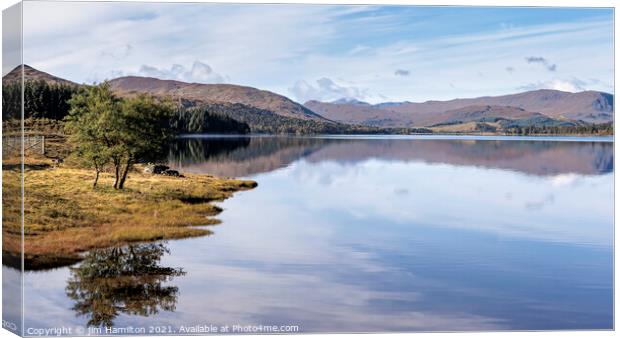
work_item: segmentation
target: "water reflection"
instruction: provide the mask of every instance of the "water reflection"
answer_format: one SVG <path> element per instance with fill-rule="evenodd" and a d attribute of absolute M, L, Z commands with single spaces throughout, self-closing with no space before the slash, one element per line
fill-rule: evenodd
<path fill-rule="evenodd" d="M 75 292 L 65 292 L 67 282 L 119 276 L 129 280 L 129 270 L 107 269 L 108 263 L 101 263 L 104 276 L 67 268 L 50 271 L 28 272 L 25 277 L 25 309 L 38 315 L 27 318 L 27 327 L 82 325 L 89 320 L 99 326 L 110 320 L 118 327 L 160 325 L 299 325 L 302 332 L 494 330 L 613 329 L 613 144 L 604 142 L 574 142 L 479 140 L 326 139 L 261 137 L 182 140 L 170 160 L 186 169 L 228 176 L 246 175 L 260 183 L 257 188 L 221 202 L 223 224 L 213 229 L 215 235 L 168 242 L 171 254 L 155 259 L 154 267 L 183 267 L 189 276 L 174 278 L 176 290 L 159 298 L 175 294 L 174 311 L 166 311 L 159 301 L 145 298 L 143 294 L 158 294 L 147 288 L 128 298 L 129 291 L 146 287 L 143 279 L 166 273 L 135 269 L 138 286 L 116 287 L 109 279 L 100 286 L 88 281 Z M 134 298 L 144 305 L 136 310 L 125 310 Z"/>
<path fill-rule="evenodd" d="M 263 137 L 193 137 L 176 141 L 171 150 L 169 157 L 169 164 L 185 171 L 196 172 L 206 172 L 217 175 L 234 176 L 247 176 L 268 172 L 285 167 L 302 158 L 310 162 L 334 161 L 340 163 L 356 163 L 369 159 L 448 164 L 510 170 L 538 176 L 556 175 L 568 173 L 590 175 L 613 172 L 613 142 L 571 142 L 514 140 L 446 139 L 416 139 L 390 138 L 377 139 L 345 138 Z"/>
<path fill-rule="evenodd" d="M 207 172 L 214 175 L 239 177 L 259 173 L 269 172 L 285 166 L 299 159 L 311 154 L 333 142 L 340 141 L 316 138 L 286 137 L 226 137 L 194 137 L 177 140 L 172 146 L 169 157 L 170 165 L 185 171 L 198 172 Z"/>
<path fill-rule="evenodd" d="M 67 296 L 74 301 L 73 309 L 77 315 L 87 317 L 89 326 L 113 326 L 115 318 L 121 313 L 131 315 L 148 316 L 156 314 L 162 311 L 175 311 L 178 294 L 178 287 L 165 285 L 175 277 L 185 274 L 182 269 L 160 266 L 161 257 L 169 251 L 162 243 L 156 244 L 140 244 L 91 251 L 78 266 L 70 268 L 70 277 L 67 283 L 66 290 Z"/>

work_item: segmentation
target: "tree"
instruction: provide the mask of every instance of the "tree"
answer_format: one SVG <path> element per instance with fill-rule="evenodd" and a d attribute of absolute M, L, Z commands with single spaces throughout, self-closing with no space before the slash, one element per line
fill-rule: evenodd
<path fill-rule="evenodd" d="M 108 84 L 104 84 L 97 86 L 87 87 L 74 95 L 69 102 L 71 108 L 65 118 L 65 129 L 68 135 L 68 142 L 73 145 L 76 153 L 83 161 L 93 166 L 96 172 L 93 187 L 97 185 L 99 174 L 105 165 L 114 159 L 118 162 L 119 145 L 113 140 L 114 122 L 120 116 L 120 100 L 113 95 Z"/>
<path fill-rule="evenodd" d="M 111 163 L 114 169 L 115 179 L 113 185 L 115 189 L 123 189 L 128 173 L 135 163 L 153 161 L 163 158 L 169 142 L 174 135 L 170 125 L 170 120 L 174 111 L 174 105 L 168 100 L 159 101 L 150 96 L 143 95 L 125 99 L 119 99 L 112 92 L 108 83 L 105 82 L 96 86 L 90 86 L 72 97 L 70 104 L 71 108 L 66 119 L 66 130 L 70 136 L 68 140 L 74 147 L 78 155 L 93 166 L 96 172 L 94 187 L 98 179 L 99 173 L 106 164 Z"/>
<path fill-rule="evenodd" d="M 122 173 L 118 185 L 118 189 L 123 189 L 129 171 L 135 163 L 144 162 L 155 162 L 165 157 L 168 146 L 175 134 L 170 127 L 170 121 L 173 116 L 175 109 L 174 104 L 169 100 L 158 101 L 154 97 L 146 95 L 140 95 L 136 97 L 130 98 L 123 101 L 121 110 L 122 114 L 122 125 L 117 128 L 120 140 L 123 145 L 122 166 L 123 164 Z"/>

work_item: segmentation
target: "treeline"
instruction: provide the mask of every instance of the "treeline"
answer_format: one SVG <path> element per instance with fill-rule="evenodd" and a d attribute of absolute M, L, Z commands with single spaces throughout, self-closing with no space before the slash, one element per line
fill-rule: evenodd
<path fill-rule="evenodd" d="M 335 123 L 324 122 L 313 120 L 304 120 L 282 116 L 269 111 L 237 103 L 209 103 L 202 106 L 203 109 L 214 114 L 227 116 L 233 119 L 247 124 L 250 126 L 252 133 L 275 134 L 308 134 L 335 133 L 341 130 Z"/>
<path fill-rule="evenodd" d="M 613 122 L 598 124 L 589 123 L 582 121 L 559 120 L 544 116 L 539 116 L 531 118 L 513 120 L 499 117 L 484 118 L 471 122 L 475 122 L 474 132 L 479 133 L 492 133 L 508 135 L 520 135 L 524 136 L 529 135 L 613 135 Z M 432 127 L 458 125 L 467 122 L 459 121 L 450 121 L 433 125 Z M 496 123 L 500 125 L 491 124 L 488 123 Z M 460 132 L 453 132 L 458 135 Z M 467 132 L 460 133 L 467 134 Z"/>
<path fill-rule="evenodd" d="M 246 123 L 238 121 L 228 116 L 211 110 L 205 107 L 193 107 L 187 108 L 180 106 L 173 116 L 170 123 L 171 127 L 179 133 L 183 134 L 206 133 L 239 134 L 246 134 L 250 133 L 250 126 Z"/>
<path fill-rule="evenodd" d="M 49 83 L 43 80 L 24 81 L 24 118 L 44 118 L 60 120 L 64 118 L 68 113 L 70 107 L 68 102 L 74 94 L 78 92 L 79 87 L 74 85 Z M 2 96 L 3 121 L 21 118 L 21 83 L 14 81 L 8 81 L 3 83 Z"/>
<path fill-rule="evenodd" d="M 246 124 L 250 127 L 252 133 L 261 134 L 291 134 L 300 135 L 323 134 L 399 134 L 422 133 L 432 133 L 431 129 L 421 128 L 382 128 L 369 126 L 344 124 L 330 121 L 307 120 L 281 116 L 270 111 L 237 103 L 208 103 L 201 106 L 204 111 L 217 116 L 227 116 L 233 119 Z"/>
<path fill-rule="evenodd" d="M 534 125 L 513 127 L 504 129 L 504 133 L 511 135 L 613 135 L 613 122 L 609 122 L 601 124 L 596 124 L 581 122 L 575 125 L 568 125 L 548 126 L 544 125 L 540 126 Z"/>
<path fill-rule="evenodd" d="M 43 80 L 30 80 L 24 82 L 24 118 L 58 120 L 62 120 L 69 114 L 71 98 L 76 94 L 81 94 L 89 86 L 79 86 L 64 84 L 49 83 Z M 245 123 L 237 121 L 227 116 L 206 110 L 200 107 L 186 108 L 179 105 L 170 121 L 170 125 L 177 133 L 225 133 L 246 134 L 250 132 L 250 127 Z M 16 81 L 7 81 L 3 83 L 2 98 L 3 121 L 17 120 L 21 119 L 21 83 Z"/>

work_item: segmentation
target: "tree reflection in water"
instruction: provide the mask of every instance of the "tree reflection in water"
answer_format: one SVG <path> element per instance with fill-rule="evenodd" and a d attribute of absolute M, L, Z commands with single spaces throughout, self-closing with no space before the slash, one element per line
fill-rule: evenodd
<path fill-rule="evenodd" d="M 160 266 L 159 263 L 163 255 L 169 253 L 167 247 L 161 243 L 148 243 L 97 250 L 91 251 L 78 266 L 70 268 L 70 277 L 67 284 L 66 293 L 75 302 L 73 309 L 78 316 L 89 317 L 88 326 L 113 326 L 113 320 L 120 314 L 147 316 L 156 314 L 160 311 L 175 311 L 178 294 L 178 287 L 162 285 L 174 278 L 185 274 L 181 269 Z"/>

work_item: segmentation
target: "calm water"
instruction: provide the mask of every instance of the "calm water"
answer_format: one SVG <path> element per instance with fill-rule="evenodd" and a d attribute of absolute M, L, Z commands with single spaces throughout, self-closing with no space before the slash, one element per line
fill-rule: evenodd
<path fill-rule="evenodd" d="M 153 325 L 210 325 L 296 325 L 305 332 L 585 329 L 611 329 L 613 325 L 612 293 L 613 215 L 613 144 L 604 139 L 513 139 L 370 137 L 289 138 L 283 137 L 213 137 L 181 139 L 171 150 L 170 164 L 182 171 L 251 178 L 260 184 L 256 189 L 240 193 L 220 204 L 224 211 L 218 216 L 222 221 L 211 236 L 129 248 L 93 252 L 82 262 L 70 268 L 25 273 L 27 329 L 67 325 L 82 327 L 104 325 L 146 327 Z M 92 273 L 104 269 L 138 271 L 133 279 L 106 278 Z"/>

